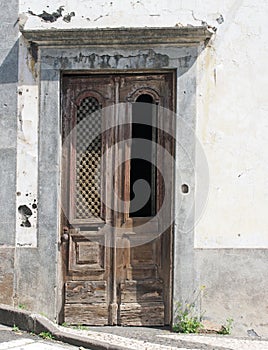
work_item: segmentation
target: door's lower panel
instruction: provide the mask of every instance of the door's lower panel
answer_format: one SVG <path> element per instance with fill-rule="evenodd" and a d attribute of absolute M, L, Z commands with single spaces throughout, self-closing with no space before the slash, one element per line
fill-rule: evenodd
<path fill-rule="evenodd" d="M 141 281 L 133 280 L 127 280 L 120 284 L 120 298 L 122 303 L 129 303 L 136 302 L 140 303 L 149 302 L 163 302 L 163 281 L 156 279 L 152 280 L 139 280 Z"/>
<path fill-rule="evenodd" d="M 108 308 L 107 303 L 93 303 L 91 304 L 65 304 L 65 322 L 68 324 L 82 324 L 89 325 L 108 325 Z"/>
<path fill-rule="evenodd" d="M 65 307 L 65 322 L 69 324 L 81 324 L 100 325 L 104 325 L 108 324 L 108 315 L 107 294 L 107 290 L 106 281 L 70 281 L 65 284 L 65 298 L 66 302 Z"/>
<path fill-rule="evenodd" d="M 164 326 L 164 304 L 161 302 L 152 303 L 154 302 L 148 302 L 144 303 L 120 303 L 120 317 L 119 324 L 123 326 Z"/>
<path fill-rule="evenodd" d="M 82 303 L 103 303 L 107 301 L 107 296 L 106 281 L 70 281 L 65 284 L 65 300 L 67 304 Z"/>
<path fill-rule="evenodd" d="M 163 290 L 163 281 L 156 279 L 152 280 L 142 280 L 138 281 L 134 280 L 128 280 L 121 284 L 119 293 L 120 297 L 119 312 L 120 317 L 119 322 L 120 325 L 145 326 L 164 326 L 164 313 Z"/>

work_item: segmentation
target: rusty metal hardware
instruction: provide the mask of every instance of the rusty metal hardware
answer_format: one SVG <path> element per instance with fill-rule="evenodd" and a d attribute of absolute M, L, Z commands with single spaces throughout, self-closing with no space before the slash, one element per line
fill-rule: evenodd
<path fill-rule="evenodd" d="M 65 227 L 64 225 L 62 234 L 61 238 L 62 242 L 67 242 L 69 239 L 69 229 L 66 225 Z"/>

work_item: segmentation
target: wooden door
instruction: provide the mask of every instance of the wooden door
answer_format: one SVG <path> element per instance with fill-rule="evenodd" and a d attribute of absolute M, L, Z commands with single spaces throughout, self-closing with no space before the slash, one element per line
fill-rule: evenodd
<path fill-rule="evenodd" d="M 163 149 L 173 155 L 173 138 L 168 135 L 167 130 L 174 128 L 174 121 L 159 115 L 158 106 L 173 109 L 173 73 L 168 73 L 144 74 L 118 74 L 63 77 L 62 101 L 63 115 L 62 123 L 63 145 L 62 170 L 62 229 L 63 237 L 62 252 L 64 264 L 64 321 L 71 324 L 106 325 L 160 325 L 171 324 L 172 226 L 163 225 L 171 217 L 172 205 L 173 173 L 172 164 L 168 164 Z M 132 188 L 139 176 L 149 183 L 152 189 L 149 197 L 143 208 L 135 209 Z M 150 161 L 140 160 L 135 156 L 136 140 L 145 138 L 144 151 L 156 166 L 150 165 Z M 157 214 L 163 203 L 163 196 L 168 193 L 170 198 L 160 216 Z M 153 122 L 152 126 L 140 123 L 141 119 L 149 116 Z M 160 174 L 159 163 L 166 174 Z M 168 177 L 169 181 L 164 184 L 163 177 Z M 136 193 L 136 199 L 143 193 Z"/>

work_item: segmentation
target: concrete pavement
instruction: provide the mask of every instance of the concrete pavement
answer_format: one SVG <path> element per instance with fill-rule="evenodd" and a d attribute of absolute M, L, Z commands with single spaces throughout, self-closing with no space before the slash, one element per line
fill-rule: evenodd
<path fill-rule="evenodd" d="M 263 339 L 259 337 L 249 338 L 251 337 L 239 338 L 229 336 L 192 334 L 177 334 L 161 328 L 131 327 L 84 327 L 76 328 L 59 326 L 42 316 L 8 306 L 4 305 L 0 305 L 0 323 L 11 326 L 16 325 L 18 328 L 39 334 L 42 332 L 49 332 L 57 340 L 65 342 L 65 344 L 45 341 L 38 337 L 30 334 L 23 333 L 20 339 L 24 344 L 16 343 L 19 339 L 16 338 L 16 334 L 12 334 L 7 342 L 2 338 L 4 342 L 0 343 L 0 350 L 10 349 L 17 350 L 33 350 L 37 348 L 41 350 L 64 349 L 75 349 L 84 348 L 94 350 L 176 350 L 174 349 L 186 350 L 268 350 L 268 339 Z M 66 345 L 70 344 L 75 346 Z"/>
<path fill-rule="evenodd" d="M 37 350 L 35 349 L 42 350 L 76 350 L 80 349 L 76 346 L 73 346 L 51 340 L 44 340 L 40 337 L 36 335 L 32 335 L 24 331 L 15 331 L 10 327 L 0 325 L 0 350 L 4 350 L 8 349 L 15 350 Z"/>
<path fill-rule="evenodd" d="M 246 337 L 242 338 L 234 337 L 228 335 L 202 334 L 177 334 L 161 328 L 135 327 L 89 327 L 88 330 L 66 329 L 70 332 L 77 335 L 92 337 L 97 341 L 107 342 L 112 346 L 113 344 L 119 346 L 132 350 L 173 350 L 177 349 L 184 350 L 268 350 L 268 340 L 259 338 L 258 337 L 252 338 Z"/>

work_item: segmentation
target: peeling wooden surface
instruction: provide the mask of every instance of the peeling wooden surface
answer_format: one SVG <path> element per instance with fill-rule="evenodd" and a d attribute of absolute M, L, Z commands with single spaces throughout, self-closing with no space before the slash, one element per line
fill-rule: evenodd
<path fill-rule="evenodd" d="M 170 323 L 171 295 L 171 229 L 159 236 L 160 231 L 164 221 L 169 219 L 172 207 L 172 199 L 164 211 L 164 217 L 130 217 L 130 163 L 129 159 L 132 145 L 131 139 L 122 145 L 121 141 L 125 141 L 131 138 L 132 104 L 142 94 L 151 94 L 154 103 L 167 108 L 173 108 L 173 73 L 143 73 L 135 74 L 96 74 L 89 76 L 68 75 L 63 78 L 64 89 L 63 110 L 63 135 L 73 128 L 76 122 L 76 107 L 85 96 L 100 98 L 100 104 L 104 107 L 115 105 L 109 109 L 109 113 L 103 109 L 103 118 L 102 125 L 106 129 L 116 121 L 117 125 L 102 134 L 102 154 L 113 146 L 112 154 L 102 164 L 101 190 L 108 206 L 102 203 L 99 218 L 78 219 L 76 215 L 75 188 L 76 174 L 75 165 L 75 135 L 71 139 L 70 150 L 64 148 L 63 159 L 63 184 L 68 189 L 64 193 L 63 203 L 69 215 L 69 223 L 66 218 L 62 221 L 69 229 L 69 241 L 64 251 L 66 264 L 65 281 L 65 303 L 64 312 L 65 322 L 73 324 L 103 325 L 107 324 L 159 326 Z M 161 176 L 157 172 L 156 195 L 156 213 L 162 205 L 165 192 L 172 193 L 172 179 L 165 190 Z M 166 134 L 159 131 L 158 142 L 163 148 L 172 154 L 173 140 Z M 157 163 L 163 164 L 168 176 L 172 176 L 172 171 L 160 152 L 157 152 Z M 111 205 L 116 205 L 118 200 L 114 193 L 124 202 L 123 213 L 110 209 Z M 100 229 L 105 222 L 111 222 L 116 228 L 108 233 L 102 233 Z M 121 102 L 130 103 L 124 112 L 116 106 Z M 169 119 L 157 121 L 158 128 L 168 130 L 163 124 Z M 150 221 L 146 233 L 142 228 L 146 221 Z M 117 163 L 122 164 L 114 174 L 114 167 Z M 147 239 L 146 244 L 140 244 L 145 234 Z M 126 229 L 126 234 L 122 235 L 121 229 Z M 168 125 L 172 129 L 174 125 Z"/>
<path fill-rule="evenodd" d="M 120 286 L 120 296 L 121 302 L 126 303 L 130 303 L 159 302 L 163 302 L 163 281 L 158 280 L 138 281 L 133 280 L 131 281 L 127 281 L 123 282 Z"/>
<path fill-rule="evenodd" d="M 164 303 L 154 303 L 148 302 L 146 303 L 120 303 L 120 325 L 125 326 L 164 326 Z"/>
<path fill-rule="evenodd" d="M 107 301 L 107 285 L 105 281 L 70 281 L 65 284 L 65 299 L 66 303 L 102 303 Z"/>
<path fill-rule="evenodd" d="M 65 304 L 65 322 L 69 324 L 102 325 L 108 325 L 108 308 L 106 303 L 97 303 L 95 304 Z"/>

